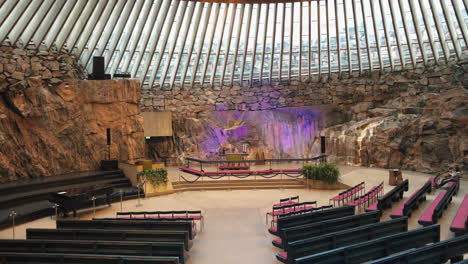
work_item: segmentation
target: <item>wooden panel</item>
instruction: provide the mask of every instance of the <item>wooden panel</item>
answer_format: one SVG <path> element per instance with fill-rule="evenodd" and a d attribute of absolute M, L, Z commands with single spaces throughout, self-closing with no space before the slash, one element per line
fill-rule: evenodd
<path fill-rule="evenodd" d="M 172 136 L 172 117 L 170 112 L 142 112 L 141 114 L 143 118 L 144 122 L 144 137 L 155 137 L 168 136 Z"/>

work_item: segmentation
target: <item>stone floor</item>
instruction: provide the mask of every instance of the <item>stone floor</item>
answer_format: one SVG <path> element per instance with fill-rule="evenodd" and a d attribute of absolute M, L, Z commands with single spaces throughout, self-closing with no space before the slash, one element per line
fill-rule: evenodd
<path fill-rule="evenodd" d="M 201 263 L 205 264 L 214 263 L 279 263 L 273 255 L 281 251 L 271 245 L 271 241 L 275 238 L 268 233 L 265 223 L 265 213 L 270 209 L 272 204 L 282 198 L 299 195 L 302 202 L 316 200 L 319 205 L 327 205 L 330 197 L 334 196 L 339 191 L 305 190 L 295 190 L 279 189 L 275 190 L 227 191 L 200 191 L 179 193 L 145 199 L 141 199 L 141 206 L 137 207 L 138 200 L 123 201 L 123 211 L 201 209 L 205 217 L 205 230 L 198 234 L 190 251 L 190 259 L 187 264 Z M 385 192 L 393 188 L 388 185 L 388 171 L 383 169 L 352 167 L 340 167 L 343 182 L 352 186 L 365 180 L 367 189 L 383 181 L 385 182 Z M 464 196 L 468 190 L 468 181 L 462 181 L 459 194 L 455 197 L 439 222 L 442 226 L 441 231 L 441 239 L 453 238 L 453 234 L 449 230 L 449 226 Z M 405 198 L 409 197 L 417 188 L 423 185 L 430 175 L 415 172 L 403 171 L 403 177 L 409 179 L 409 191 L 404 194 Z M 16 238 L 25 238 L 25 228 L 54 228 L 56 223 L 48 217 L 16 227 Z M 417 220 L 439 192 L 439 190 L 427 196 L 427 200 L 415 211 L 410 219 L 410 229 L 418 228 Z M 96 211 L 96 217 L 114 217 L 116 212 L 120 211 L 120 203 L 115 203 L 111 207 Z M 12 229 L 0 230 L 0 238 L 12 238 Z M 395 204 L 393 208 L 385 211 L 382 221 L 389 219 L 389 214 L 398 206 L 400 202 Z M 176 180 L 178 177 L 176 168 L 169 169 L 171 179 Z M 89 219 L 93 217 L 92 212 L 82 214 L 77 218 L 84 219 Z"/>

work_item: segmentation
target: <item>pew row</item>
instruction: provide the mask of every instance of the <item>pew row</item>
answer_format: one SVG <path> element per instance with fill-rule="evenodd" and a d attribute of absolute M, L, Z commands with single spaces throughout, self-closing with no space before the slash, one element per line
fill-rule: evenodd
<path fill-rule="evenodd" d="M 189 235 L 187 231 L 157 231 L 135 230 L 113 230 L 91 229 L 52 229 L 28 228 L 26 231 L 26 235 L 27 239 L 37 239 L 60 240 L 82 240 L 117 241 L 128 241 L 151 242 L 182 242 L 186 251 L 190 250 L 192 246 L 192 241 L 189 240 Z"/>
<path fill-rule="evenodd" d="M 408 231 L 408 218 L 406 217 L 390 220 L 383 222 L 371 224 L 322 235 L 287 243 L 286 252 L 283 252 L 276 255 L 277 259 L 288 264 L 293 264 L 295 259 L 301 257 L 318 253 L 353 244 L 367 241 L 390 235 Z"/>
<path fill-rule="evenodd" d="M 368 192 L 363 195 L 359 197 L 355 198 L 355 200 L 346 204 L 346 205 L 355 206 L 359 212 L 360 211 L 362 207 L 365 208 L 367 207 L 377 199 L 380 197 L 383 192 L 384 188 L 384 186 L 383 182 L 378 185 L 371 188 Z"/>
<path fill-rule="evenodd" d="M 273 241 L 273 245 L 277 246 L 277 247 L 286 249 L 287 243 L 331 232 L 341 231 L 346 229 L 379 222 L 380 220 L 380 212 L 375 211 L 362 214 L 355 215 L 332 219 L 324 221 L 309 224 L 286 228 L 282 232 L 283 236 L 280 238 Z"/>
<path fill-rule="evenodd" d="M 419 248 L 410 250 L 369 262 L 366 264 L 388 264 L 399 263 L 406 264 L 413 263 L 436 264 L 444 263 L 451 259 L 451 263 L 468 263 L 468 260 L 460 262 L 455 262 L 458 261 L 463 260 L 463 256 L 459 255 L 468 253 L 468 235 L 465 235 L 453 238 L 426 246 Z"/>
<path fill-rule="evenodd" d="M 344 263 L 349 264 L 356 264 L 384 257 L 413 248 L 425 246 L 426 244 L 438 242 L 440 241 L 440 225 L 434 225 L 426 227 L 413 230 L 403 233 L 396 234 L 343 247 L 338 248 L 328 251 L 295 259 L 295 264 L 325 264 L 340 264 Z"/>
<path fill-rule="evenodd" d="M 281 215 L 284 215 L 293 212 L 297 212 L 304 211 L 310 209 L 315 208 L 316 202 L 317 201 L 312 201 L 308 202 L 303 202 L 280 206 L 273 206 L 272 211 L 266 213 L 266 225 L 268 222 L 268 216 L 271 216 L 273 220 L 274 219 Z"/>
<path fill-rule="evenodd" d="M 373 204 L 370 207 L 366 208 L 366 211 L 378 210 L 383 213 L 383 211 L 389 208 L 391 208 L 393 203 L 402 199 L 403 195 L 405 191 L 408 191 L 409 185 L 408 179 L 407 179 L 402 182 L 393 188 L 393 189 L 386 193 Z"/>
<path fill-rule="evenodd" d="M 456 236 L 463 235 L 467 233 L 468 231 L 468 194 L 466 194 L 458 210 L 456 215 L 453 220 L 450 227 L 450 230 L 455 233 Z"/>
<path fill-rule="evenodd" d="M 432 189 L 432 184 L 430 180 L 429 180 L 419 189 L 414 192 L 411 196 L 396 209 L 391 213 L 390 217 L 393 218 L 403 217 L 404 216 L 411 217 L 412 211 L 417 209 L 422 202 L 426 200 L 426 193 L 430 193 Z"/>
<path fill-rule="evenodd" d="M 194 239 L 196 233 L 193 229 L 192 223 L 188 221 L 169 221 L 133 220 L 73 220 L 71 219 L 69 220 L 60 219 L 56 221 L 56 228 L 61 229 L 90 229 L 113 230 L 138 230 L 161 231 L 187 231 L 189 235 L 190 240 Z"/>
<path fill-rule="evenodd" d="M 292 204 L 299 203 L 300 199 L 299 201 L 299 196 L 296 196 L 292 197 L 284 198 L 280 199 L 280 202 L 273 205 L 274 206 L 279 206 L 288 205 Z"/>
<path fill-rule="evenodd" d="M 178 257 L 161 257 L 139 256 L 126 256 L 104 255 L 75 254 L 55 253 L 26 253 L 0 252 L 0 263 L 3 264 L 25 263 L 32 264 L 43 264 L 45 263 L 50 264 L 54 263 L 61 264 L 65 263 L 82 264 L 98 263 L 101 264 L 123 264 L 121 263 L 130 264 L 178 264 Z"/>
<path fill-rule="evenodd" d="M 184 210 L 180 210 L 178 211 L 150 211 L 128 212 L 117 212 L 116 215 L 117 218 L 126 219 L 164 219 L 162 220 L 171 219 L 176 219 L 181 220 L 192 221 L 196 220 L 200 221 L 200 229 L 203 229 L 204 225 L 204 217 L 202 214 L 201 210 L 192 211 Z"/>
<path fill-rule="evenodd" d="M 354 215 L 355 211 L 354 206 L 343 206 L 345 207 L 331 208 L 323 210 L 314 211 L 301 214 L 285 216 L 279 216 L 276 227 L 271 227 L 268 231 L 272 234 L 280 237 L 283 235 L 281 231 L 285 228 L 301 225 L 318 222 L 331 219 L 338 218 L 351 215 Z M 319 209 L 318 207 L 314 209 Z"/>
<path fill-rule="evenodd" d="M 331 198 L 330 197 L 329 204 L 333 203 L 334 208 L 338 203 L 338 206 L 342 205 L 348 202 L 350 201 L 348 200 L 354 201 L 354 200 L 357 196 L 361 196 L 364 193 L 365 189 L 365 184 L 366 183 L 362 182 L 361 183 L 354 186 L 344 191 L 339 193 L 338 195 Z"/>
<path fill-rule="evenodd" d="M 443 212 L 447 207 L 456 191 L 457 185 L 453 182 L 448 183 L 448 190 L 440 192 L 439 194 L 420 218 L 418 221 L 418 223 L 424 226 L 431 225 L 437 223 L 439 218 L 442 216 Z"/>
<path fill-rule="evenodd" d="M 0 252 L 35 253 L 54 253 L 61 254 L 61 253 L 74 254 L 116 255 L 149 256 L 178 257 L 179 263 L 184 264 L 188 258 L 188 254 L 184 250 L 184 244 L 180 242 L 134 242 L 112 241 L 97 241 L 75 240 L 38 240 L 34 239 L 22 240 L 8 240 L 0 239 Z"/>

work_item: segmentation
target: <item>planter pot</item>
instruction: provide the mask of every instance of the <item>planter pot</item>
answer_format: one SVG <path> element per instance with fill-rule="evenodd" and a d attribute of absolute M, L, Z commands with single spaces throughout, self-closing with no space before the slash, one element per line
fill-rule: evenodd
<path fill-rule="evenodd" d="M 301 180 L 307 187 L 311 189 L 330 190 L 334 190 L 347 189 L 351 187 L 343 183 L 328 184 L 328 183 L 321 181 L 313 180 L 301 179 Z"/>
<path fill-rule="evenodd" d="M 144 188 L 146 197 L 149 197 L 162 195 L 169 194 L 174 192 L 173 189 L 172 183 L 169 181 L 165 184 L 160 184 L 157 186 L 153 186 L 149 181 L 145 184 Z"/>

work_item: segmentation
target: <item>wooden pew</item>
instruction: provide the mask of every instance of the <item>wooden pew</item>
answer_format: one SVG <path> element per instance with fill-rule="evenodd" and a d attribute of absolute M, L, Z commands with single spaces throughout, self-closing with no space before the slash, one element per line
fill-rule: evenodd
<path fill-rule="evenodd" d="M 432 184 L 430 180 L 423 185 L 423 187 L 417 190 L 404 202 L 395 210 L 394 210 L 390 216 L 392 218 L 396 218 L 405 216 L 410 217 L 413 210 L 417 209 L 419 206 L 419 204 L 426 200 L 426 193 L 430 193 L 432 189 Z"/>
<path fill-rule="evenodd" d="M 409 182 L 408 179 L 406 179 L 391 190 L 390 191 L 386 193 L 373 204 L 370 207 L 366 208 L 366 211 L 377 210 L 381 211 L 383 213 L 384 210 L 392 207 L 393 202 L 395 202 L 403 198 L 403 193 L 408 190 L 409 186 Z"/>
<path fill-rule="evenodd" d="M 0 252 L 0 264 L 24 263 L 33 264 L 42 264 L 46 263 L 50 264 L 54 263 L 61 264 L 65 263 L 82 264 L 98 263 L 101 264 L 143 264 L 178 264 L 178 257 L 161 257 L 139 256 L 124 256 L 100 255 L 78 254 L 52 253 L 22 253 Z"/>
<path fill-rule="evenodd" d="M 459 208 L 455 217 L 454 218 L 450 227 L 450 230 L 455 233 L 456 237 L 457 236 L 463 235 L 468 233 L 468 194 L 466 194 Z"/>
<path fill-rule="evenodd" d="M 337 248 L 374 239 L 394 234 L 408 231 L 408 218 L 406 217 L 390 220 L 383 222 L 376 223 L 326 234 L 288 243 L 286 247 L 286 252 L 284 252 L 277 254 L 277 259 L 285 263 L 292 264 L 294 263 L 294 259 L 305 256 L 310 255 Z"/>
<path fill-rule="evenodd" d="M 319 235 L 330 232 L 334 232 L 344 230 L 346 229 L 379 222 L 381 214 L 378 210 L 371 212 L 355 215 L 332 219 L 324 221 L 303 225 L 291 227 L 283 229 L 282 237 L 273 241 L 273 245 L 282 248 L 286 248 L 287 243 Z"/>
<path fill-rule="evenodd" d="M 140 220 L 76 220 L 60 219 L 56 221 L 56 228 L 61 229 L 84 229 L 127 230 L 142 230 L 165 231 L 187 231 L 189 235 L 189 239 L 194 239 L 196 233 L 193 229 L 192 223 L 188 221 L 162 221 Z"/>
<path fill-rule="evenodd" d="M 405 263 L 413 263 L 436 264 L 444 263 L 451 259 L 451 263 L 468 263 L 468 259 L 463 262 L 463 254 L 468 254 L 468 235 L 465 235 L 453 238 L 426 246 L 389 256 L 366 263 L 369 264 L 382 264 Z M 460 261 L 462 262 L 455 262 Z"/>
<path fill-rule="evenodd" d="M 321 264 L 325 263 L 330 264 L 340 264 L 344 263 L 349 264 L 356 264 L 384 257 L 393 254 L 415 248 L 425 246 L 426 244 L 438 242 L 440 241 L 440 225 L 434 225 L 417 229 L 416 229 L 403 233 L 396 234 L 343 247 L 338 248 L 328 251 L 294 259 L 296 264 Z"/>
<path fill-rule="evenodd" d="M 120 255 L 143 256 L 155 256 L 176 257 L 179 259 L 179 263 L 184 264 L 189 254 L 185 252 L 183 242 L 136 242 L 114 241 L 98 241 L 76 240 L 38 240 L 34 239 L 20 240 L 8 240 L 0 239 L 0 252 L 47 253 L 87 254 L 104 255 Z"/>
<path fill-rule="evenodd" d="M 305 202 L 290 204 L 289 205 L 275 206 L 272 207 L 272 211 L 266 213 L 266 223 L 268 223 L 268 216 L 270 215 L 274 219 L 278 217 L 280 215 L 284 215 L 293 212 L 298 212 L 310 209 L 315 208 L 316 202 L 317 201 L 312 201 L 308 202 Z"/>
<path fill-rule="evenodd" d="M 440 192 L 439 194 L 429 207 L 420 218 L 418 221 L 418 223 L 424 226 L 431 225 L 437 223 L 439 218 L 442 216 L 443 212 L 447 207 L 456 191 L 457 187 L 456 183 L 450 182 L 448 185 L 448 190 Z"/>
<path fill-rule="evenodd" d="M 187 231 L 157 231 L 135 230 L 113 230 L 91 229 L 39 229 L 28 228 L 26 232 L 27 239 L 37 239 L 60 240 L 82 240 L 117 241 L 129 241 L 152 242 L 183 242 L 184 246 L 187 251 L 191 248 L 192 243 L 189 239 L 189 235 Z"/>
<path fill-rule="evenodd" d="M 301 214 L 286 216 L 280 216 L 277 220 L 277 226 L 269 229 L 269 233 L 282 237 L 282 229 L 290 227 L 312 223 L 318 222 L 330 219 L 338 218 L 351 215 L 354 215 L 355 211 L 354 206 L 345 206 L 343 207 L 333 208 L 305 213 Z"/>

